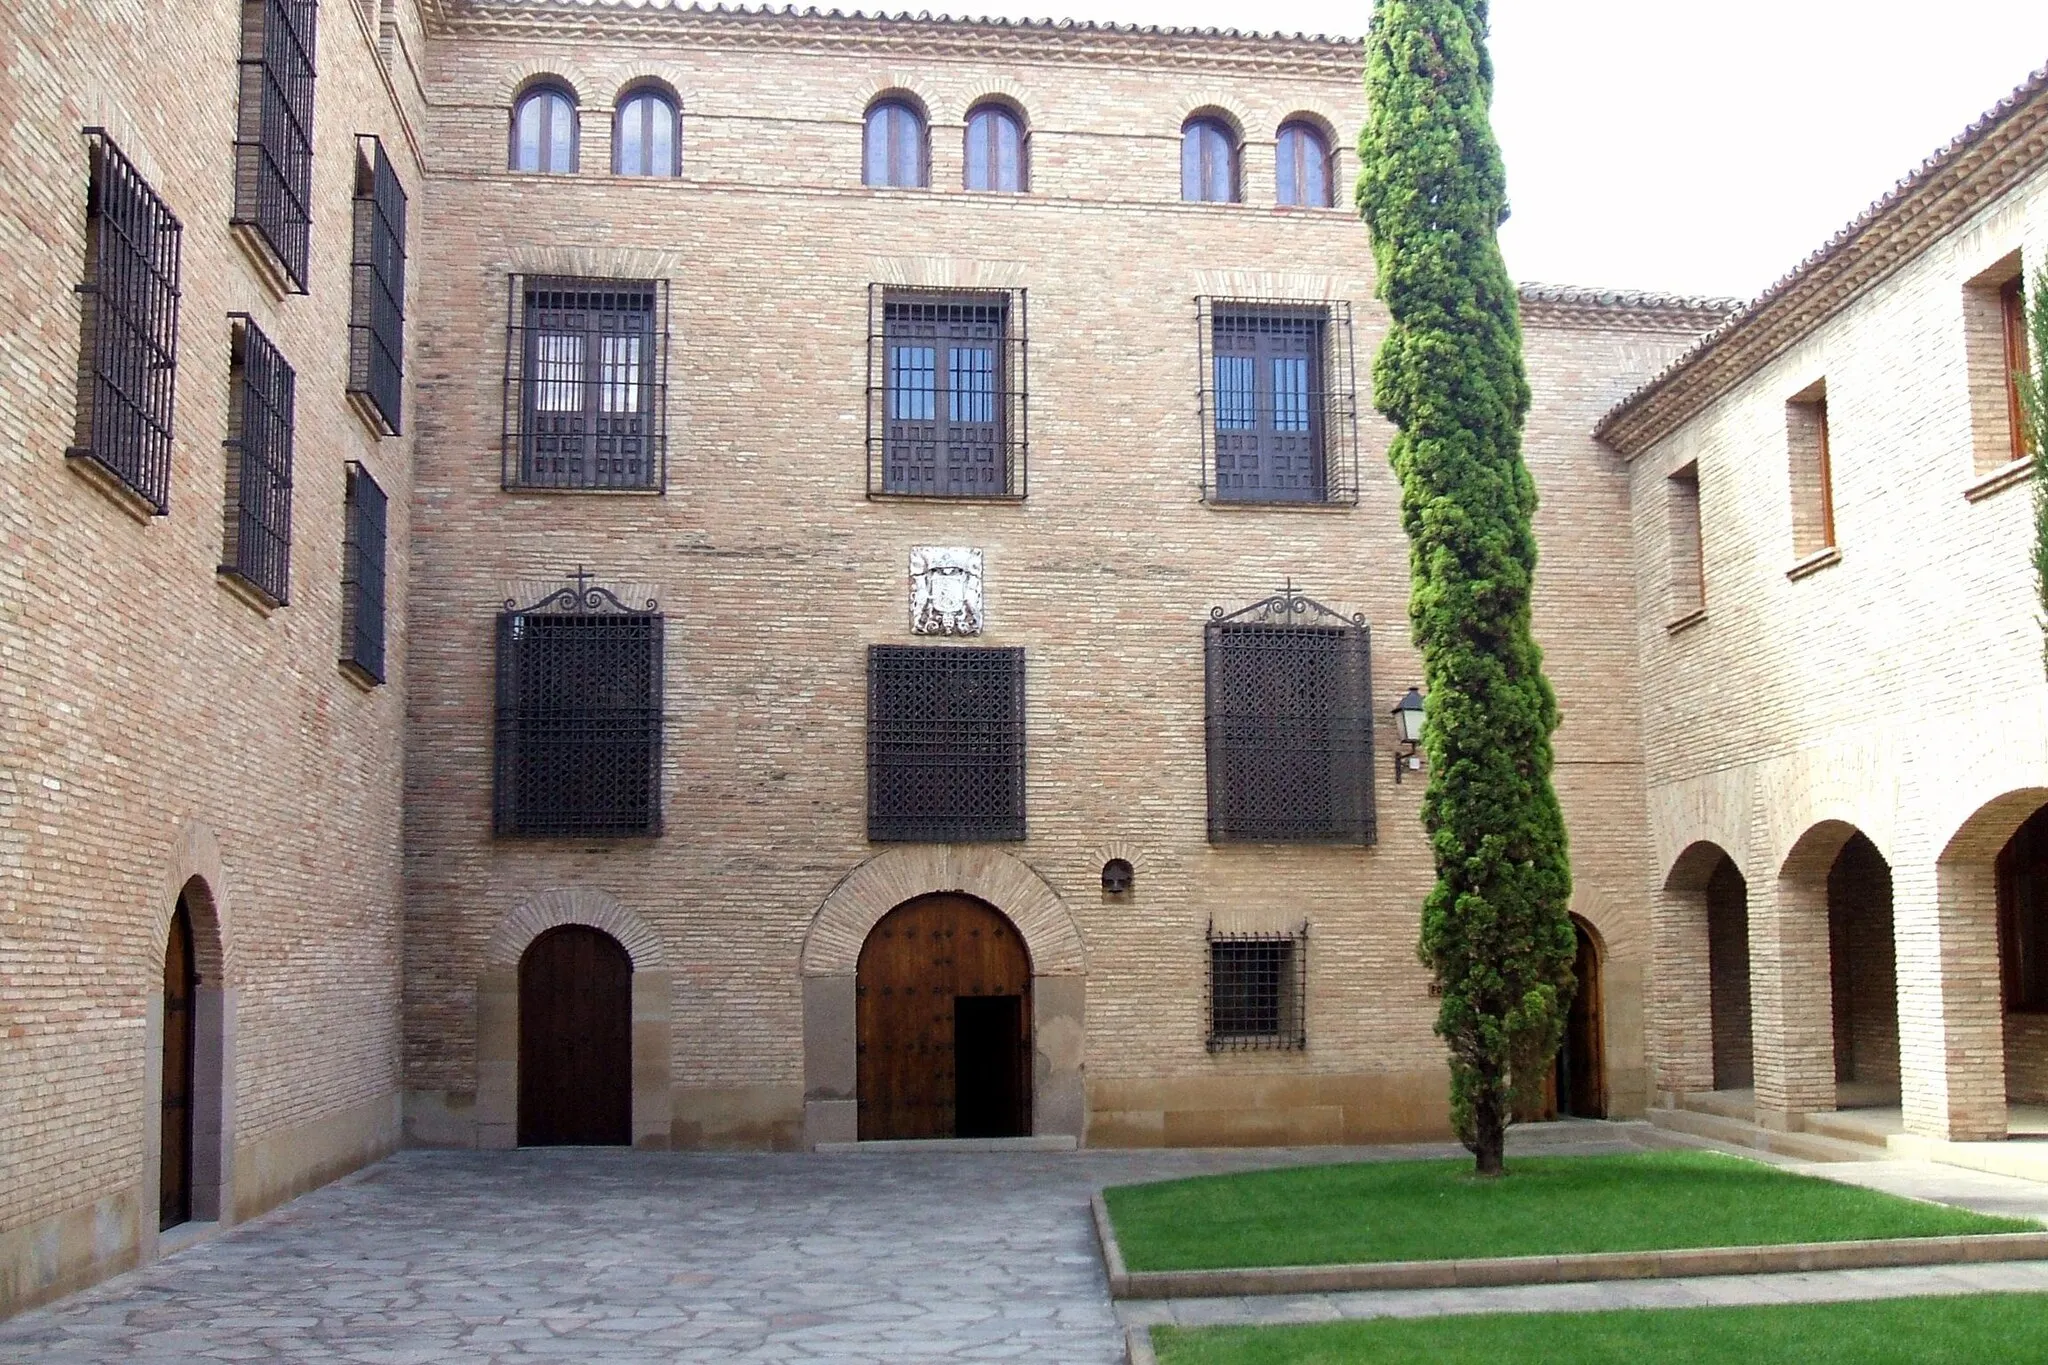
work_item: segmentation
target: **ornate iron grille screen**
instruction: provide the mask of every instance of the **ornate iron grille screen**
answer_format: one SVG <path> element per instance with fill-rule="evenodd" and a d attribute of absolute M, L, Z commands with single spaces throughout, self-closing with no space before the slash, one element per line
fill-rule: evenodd
<path fill-rule="evenodd" d="M 220 571 L 240 579 L 273 606 L 288 603 L 295 374 L 269 340 L 245 315 L 236 315 L 231 366 L 231 402 L 224 515 L 224 550 Z"/>
<path fill-rule="evenodd" d="M 867 415 L 868 494 L 973 498 L 1022 498 L 1028 481 L 1028 386 L 1026 291 L 896 289 L 877 284 L 869 289 Z"/>
<path fill-rule="evenodd" d="M 138 496 L 157 516 L 168 513 L 175 368 L 178 324 L 181 224 L 101 129 L 88 128 L 89 179 L 85 273 L 77 291 L 83 298 L 79 368 L 79 401 L 70 456 L 90 462 Z"/>
<path fill-rule="evenodd" d="M 385 560 L 387 497 L 366 468 L 352 461 L 347 467 L 343 580 L 343 665 L 373 684 L 385 681 Z"/>
<path fill-rule="evenodd" d="M 663 714 L 663 619 L 653 601 L 633 610 L 580 575 L 577 583 L 525 608 L 508 601 L 498 619 L 494 807 L 494 832 L 500 836 L 591 838 L 658 835 L 662 829 L 660 791 Z"/>
<path fill-rule="evenodd" d="M 868 833 L 870 840 L 940 842 L 1023 839 L 1025 835 L 1025 711 L 1024 656 L 1021 648 L 960 648 L 875 645 L 869 648 L 868 778 Z"/>
<path fill-rule="evenodd" d="M 504 487 L 657 491 L 665 487 L 668 291 L 667 282 L 515 277 L 510 278 L 503 470 Z"/>
<path fill-rule="evenodd" d="M 1206 663 L 1209 837 L 1212 842 L 1263 841 L 1371 844 L 1376 838 L 1372 768 L 1372 715 L 1369 631 L 1361 618 L 1346 618 L 1291 590 L 1227 616 L 1217 607 L 1206 629 Z"/>
<path fill-rule="evenodd" d="M 310 238 L 310 204 L 317 0 L 243 0 L 238 123 L 235 144 L 235 201 L 232 223 L 253 228 L 275 257 L 295 293 L 306 293 Z"/>
<path fill-rule="evenodd" d="M 1305 1050 L 1306 952 L 1309 925 L 1305 922 L 1289 933 L 1216 933 L 1212 922 L 1207 934 L 1209 960 L 1207 1048 L 1211 1051 L 1268 1049 Z"/>
<path fill-rule="evenodd" d="M 354 205 L 348 394 L 365 403 L 381 431 L 394 436 L 401 432 L 404 355 L 405 246 L 407 199 L 380 141 L 372 135 L 359 136 L 356 193 Z"/>
<path fill-rule="evenodd" d="M 1235 502 L 1357 503 L 1357 409 L 1349 302 L 1227 301 L 1204 296 L 1196 298 L 1201 381 L 1198 396 L 1203 459 L 1201 482 L 1204 500 Z"/>

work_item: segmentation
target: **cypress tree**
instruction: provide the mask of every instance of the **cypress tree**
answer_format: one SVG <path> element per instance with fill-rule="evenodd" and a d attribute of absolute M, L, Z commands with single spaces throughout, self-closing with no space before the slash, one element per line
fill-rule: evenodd
<path fill-rule="evenodd" d="M 1566 832 L 1550 777 L 1557 708 L 1531 628 L 1536 490 L 1519 448 L 1529 392 L 1522 360 L 1518 302 L 1495 239 L 1507 212 L 1504 167 L 1488 120 L 1494 74 L 1487 51 L 1488 0 L 1377 0 L 1367 39 L 1368 120 L 1361 134 L 1357 203 L 1371 233 L 1380 297 L 1392 320 L 1373 367 L 1376 404 L 1398 429 L 1389 456 L 1402 484 L 1402 518 L 1411 546 L 1411 619 L 1427 689 L 1428 784 L 1421 803 L 1438 877 L 1423 906 L 1420 952 L 1442 992 L 1436 1028 L 1449 1050 L 1454 1124 L 1482 1176 L 1504 1174 L 1503 1147 L 1518 1090 L 1531 1094 L 1554 1057 L 1573 983 Z"/>

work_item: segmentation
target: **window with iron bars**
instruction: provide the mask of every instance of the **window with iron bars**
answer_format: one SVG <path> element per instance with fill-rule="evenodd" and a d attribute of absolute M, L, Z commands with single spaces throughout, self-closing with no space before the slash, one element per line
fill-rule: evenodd
<path fill-rule="evenodd" d="M 342 588 L 343 616 L 341 665 L 360 679 L 373 685 L 385 682 L 385 565 L 387 498 L 366 467 L 351 461 L 347 466 L 344 555 Z"/>
<path fill-rule="evenodd" d="M 1025 291 L 906 289 L 871 284 L 869 292 L 867 414 L 868 495 L 1004 499 L 1024 497 L 1028 481 L 1028 409 L 1027 306 Z"/>
<path fill-rule="evenodd" d="M 308 281 L 317 0 L 243 0 L 239 103 L 235 151 L 235 199 L 232 224 L 252 229 L 275 261 L 293 293 L 306 293 Z"/>
<path fill-rule="evenodd" d="M 117 482 L 157 516 L 168 513 L 175 369 L 178 327 L 181 224 L 102 129 L 87 128 L 89 175 L 84 276 L 76 291 L 82 296 L 78 404 L 73 442 L 66 454 Z"/>
<path fill-rule="evenodd" d="M 1305 1017 L 1308 925 L 1306 920 L 1294 931 L 1273 933 L 1218 933 L 1212 923 L 1207 931 L 1208 965 L 1207 1048 L 1211 1051 L 1260 1050 L 1303 1050 L 1306 1046 Z"/>
<path fill-rule="evenodd" d="M 404 360 L 405 247 L 407 198 L 378 137 L 363 134 L 357 138 L 358 157 L 354 206 L 348 393 L 376 429 L 389 436 L 401 433 Z"/>
<path fill-rule="evenodd" d="M 662 829 L 660 782 L 663 720 L 663 617 L 655 610 L 627 610 L 602 589 L 559 593 L 538 607 L 504 611 L 498 618 L 493 832 L 502 837 L 606 838 L 659 835 Z"/>
<path fill-rule="evenodd" d="M 1215 615 L 1206 628 L 1208 826 L 1210 842 L 1314 842 L 1367 845 L 1376 839 L 1372 765 L 1372 713 L 1369 629 L 1360 621 L 1347 619 L 1291 592 L 1230 616 Z"/>
<path fill-rule="evenodd" d="M 877 841 L 950 842 L 1020 840 L 1025 837 L 1025 694 L 1023 649 L 875 645 L 869 648 L 868 774 L 868 838 Z"/>
<path fill-rule="evenodd" d="M 1232 300 L 1197 297 L 1203 499 L 1213 503 L 1357 503 L 1357 406 L 1349 303 Z"/>
<path fill-rule="evenodd" d="M 507 488 L 659 491 L 665 487 L 665 424 L 668 335 L 667 282 L 514 276 L 510 280 L 502 484 Z"/>
<path fill-rule="evenodd" d="M 247 315 L 233 315 L 226 490 L 224 502 L 224 550 L 219 572 L 236 578 L 272 607 L 288 603 L 295 385 L 294 370 Z"/>

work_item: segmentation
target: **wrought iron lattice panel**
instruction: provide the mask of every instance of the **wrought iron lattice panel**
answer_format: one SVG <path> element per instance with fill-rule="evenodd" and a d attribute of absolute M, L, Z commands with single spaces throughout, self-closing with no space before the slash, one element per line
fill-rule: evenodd
<path fill-rule="evenodd" d="M 224 510 L 224 549 L 220 572 L 236 576 L 274 606 L 288 603 L 295 392 L 295 371 L 247 315 L 235 316 L 230 392 L 231 403 Z"/>
<path fill-rule="evenodd" d="M 1206 627 L 1207 773 L 1210 840 L 1371 844 L 1376 840 L 1372 759 L 1372 707 L 1369 631 L 1361 618 L 1346 618 L 1291 590 L 1226 617 L 1218 607 Z"/>
<path fill-rule="evenodd" d="M 385 568 L 387 497 L 365 466 L 351 461 L 347 467 L 343 580 L 343 664 L 368 681 L 379 684 L 385 680 Z"/>
<path fill-rule="evenodd" d="M 255 229 L 280 266 L 295 293 L 306 293 L 309 261 L 317 0 L 243 0 L 238 121 L 235 143 L 235 202 L 231 223 Z"/>
<path fill-rule="evenodd" d="M 1200 380 L 1198 392 L 1202 457 L 1201 486 L 1205 501 L 1356 504 L 1358 497 L 1357 402 L 1350 308 L 1345 300 L 1307 302 L 1228 300 L 1203 296 L 1196 299 Z"/>
<path fill-rule="evenodd" d="M 378 137 L 358 136 L 358 167 L 354 206 L 348 394 L 368 404 L 385 434 L 398 435 L 402 429 L 407 198 Z"/>
<path fill-rule="evenodd" d="M 878 646 L 869 648 L 868 781 L 868 835 L 875 841 L 957 842 L 1025 838 L 1025 694 L 1023 649 Z"/>
<path fill-rule="evenodd" d="M 508 282 L 509 329 L 505 378 L 505 418 L 502 474 L 504 487 L 594 490 L 659 490 L 665 487 L 668 282 L 514 276 Z"/>
<path fill-rule="evenodd" d="M 83 298 L 79 371 L 79 402 L 70 456 L 90 461 L 132 491 L 159 516 L 168 513 L 178 321 L 181 224 L 102 129 L 88 128 L 89 177 L 86 269 L 77 291 Z"/>
<path fill-rule="evenodd" d="M 871 284 L 868 309 L 867 470 L 869 495 L 1005 499 L 1023 498 L 1029 479 L 1027 291 L 904 289 Z"/>
<path fill-rule="evenodd" d="M 1304 921 L 1295 931 L 1279 933 L 1217 933 L 1212 923 L 1208 931 L 1207 1046 L 1210 1051 L 1259 1050 L 1301 1050 L 1306 1048 L 1305 1020 L 1308 924 Z"/>
<path fill-rule="evenodd" d="M 599 838 L 659 835 L 662 828 L 660 789 L 663 718 L 663 618 L 651 601 L 641 610 L 629 609 L 610 593 L 581 581 L 578 590 L 566 589 L 525 608 L 508 602 L 498 619 L 494 805 L 494 832 L 500 836 Z"/>

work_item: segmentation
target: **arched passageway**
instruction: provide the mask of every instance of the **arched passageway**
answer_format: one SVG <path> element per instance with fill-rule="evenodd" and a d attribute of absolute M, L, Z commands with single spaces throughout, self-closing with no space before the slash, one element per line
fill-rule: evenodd
<path fill-rule="evenodd" d="M 584 925 L 565 923 L 536 936 L 520 958 L 518 977 L 518 1090 L 517 1139 L 520 1145 L 628 1145 L 632 1140 L 632 962 L 624 947 L 607 933 Z"/>
<path fill-rule="evenodd" d="M 1747 883 L 1731 858 L 1722 852 L 1707 877 L 1704 889 L 1706 915 L 1713 1088 L 1717 1090 L 1749 1089 L 1754 1083 Z"/>
<path fill-rule="evenodd" d="M 1575 914 L 1572 918 L 1576 941 L 1574 972 L 1577 985 L 1567 1016 L 1563 1039 L 1556 1057 L 1553 1081 L 1556 1112 L 1563 1117 L 1604 1118 L 1608 1112 L 1604 1038 L 1604 1009 L 1601 949 L 1589 925 Z"/>
<path fill-rule="evenodd" d="M 1842 846 L 1827 874 L 1827 888 L 1834 1065 L 1838 1107 L 1889 1106 L 1899 1102 L 1899 1040 L 1891 869 L 1870 839 L 1857 831 Z"/>
<path fill-rule="evenodd" d="M 1997 855 L 1996 865 L 2000 979 L 2003 1014 L 2005 1089 L 2010 1105 L 2048 1105 L 2048 806 L 2042 806 L 2021 824 Z"/>

